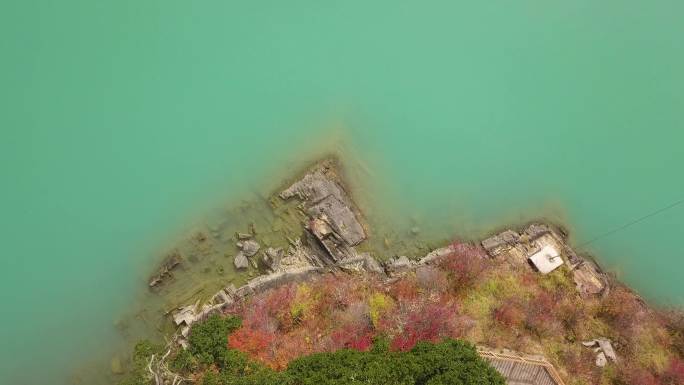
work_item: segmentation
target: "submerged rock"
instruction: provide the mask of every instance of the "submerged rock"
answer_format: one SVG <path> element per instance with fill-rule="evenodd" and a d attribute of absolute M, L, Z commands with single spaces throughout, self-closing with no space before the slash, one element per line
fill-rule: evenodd
<path fill-rule="evenodd" d="M 110 364 L 110 368 L 112 373 L 118 375 L 123 374 L 124 370 L 120 357 L 117 355 L 111 359 Z"/>
<path fill-rule="evenodd" d="M 246 269 L 249 265 L 249 261 L 243 252 L 241 250 L 234 258 L 234 264 L 237 269 Z"/>
<path fill-rule="evenodd" d="M 237 245 L 242 251 L 246 256 L 250 257 L 254 255 L 259 251 L 260 247 L 259 243 L 253 240 L 245 240 L 237 243 Z"/>
<path fill-rule="evenodd" d="M 156 286 L 161 283 L 170 276 L 172 270 L 178 266 L 182 261 L 180 254 L 176 251 L 167 256 L 161 265 L 158 271 L 155 275 L 151 277 L 149 282 L 149 286 L 152 287 Z"/>

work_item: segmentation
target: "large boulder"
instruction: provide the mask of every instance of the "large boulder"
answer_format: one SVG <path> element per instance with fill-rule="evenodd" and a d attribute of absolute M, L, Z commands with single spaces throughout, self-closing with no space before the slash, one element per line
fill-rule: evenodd
<path fill-rule="evenodd" d="M 383 263 L 384 269 L 388 276 L 393 277 L 402 275 L 411 270 L 417 265 L 406 256 L 398 256 L 388 260 Z"/>
<path fill-rule="evenodd" d="M 250 257 L 254 255 L 259 251 L 260 247 L 259 243 L 253 240 L 245 240 L 237 243 L 237 245 L 242 251 L 246 256 Z"/>
<path fill-rule="evenodd" d="M 237 269 L 246 269 L 249 265 L 249 261 L 244 253 L 245 252 L 240 251 L 234 258 L 234 264 Z"/>
<path fill-rule="evenodd" d="M 607 288 L 607 280 L 604 275 L 599 270 L 596 265 L 588 261 L 583 261 L 578 267 L 573 270 L 573 279 L 576 285 L 576 287 L 582 297 L 587 297 L 600 294 Z"/>
<path fill-rule="evenodd" d="M 124 370 L 121 358 L 117 355 L 111 359 L 110 364 L 110 368 L 112 373 L 116 375 L 124 374 Z"/>
<path fill-rule="evenodd" d="M 264 251 L 263 255 L 263 259 L 264 263 L 272 269 L 275 270 L 279 267 L 285 251 L 281 248 L 275 248 L 269 247 Z"/>
<path fill-rule="evenodd" d="M 353 246 L 357 245 L 367 238 L 363 227 L 356 217 L 352 209 L 336 197 L 332 195 L 324 198 L 316 204 L 309 208 L 308 212 L 311 217 L 319 219 L 328 224 L 334 233 L 338 235 L 345 242 L 347 246 Z M 327 236 L 327 233 L 321 233 L 320 237 Z"/>

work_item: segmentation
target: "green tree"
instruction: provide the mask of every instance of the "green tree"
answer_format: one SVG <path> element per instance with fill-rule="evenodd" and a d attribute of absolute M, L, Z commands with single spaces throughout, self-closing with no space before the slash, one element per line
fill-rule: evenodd
<path fill-rule="evenodd" d="M 120 383 L 120 385 L 146 385 L 150 384 L 151 378 L 147 370 L 147 366 L 150 359 L 153 354 L 159 355 L 163 349 L 162 345 L 155 344 L 147 340 L 142 340 L 135 345 L 132 358 L 132 367 L 128 374 Z"/>
<path fill-rule="evenodd" d="M 208 365 L 214 363 L 219 364 L 224 361 L 224 357 L 227 351 L 227 338 L 229 334 L 241 326 L 241 320 L 236 317 L 222 317 L 218 315 L 212 315 L 203 322 L 195 324 L 190 331 L 189 340 L 189 350 L 200 362 Z"/>
<path fill-rule="evenodd" d="M 474 347 L 464 341 L 446 340 L 437 344 L 422 342 L 409 352 L 389 352 L 380 345 L 368 352 L 363 352 L 352 350 L 341 350 L 331 353 L 318 353 L 292 361 L 285 372 L 294 385 L 320 385 L 367 384 L 384 385 L 388 384 L 409 385 L 506 385 L 503 377 L 478 355 Z"/>

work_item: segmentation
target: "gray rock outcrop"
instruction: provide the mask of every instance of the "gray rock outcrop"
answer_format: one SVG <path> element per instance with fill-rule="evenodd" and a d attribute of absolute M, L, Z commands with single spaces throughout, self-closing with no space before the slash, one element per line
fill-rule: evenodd
<path fill-rule="evenodd" d="M 586 297 L 603 293 L 608 286 L 607 283 L 608 281 L 604 273 L 601 272 L 595 264 L 589 261 L 582 261 L 573 271 L 573 280 L 581 296 Z"/>
<path fill-rule="evenodd" d="M 387 275 L 392 277 L 401 275 L 415 268 L 418 264 L 405 256 L 399 256 L 390 259 L 384 262 L 383 265 Z"/>
<path fill-rule="evenodd" d="M 246 269 L 249 265 L 249 261 L 243 251 L 240 251 L 234 258 L 234 264 L 237 269 Z"/>
<path fill-rule="evenodd" d="M 597 355 L 596 356 L 595 365 L 598 367 L 603 367 L 607 364 L 609 360 L 613 362 L 617 362 L 617 356 L 612 346 L 611 341 L 605 338 L 600 338 L 589 341 L 583 342 L 581 343 L 586 347 L 592 348 Z"/>
<path fill-rule="evenodd" d="M 263 253 L 263 262 L 272 270 L 277 270 L 284 255 L 284 250 L 281 248 L 274 248 L 268 247 Z"/>
<path fill-rule="evenodd" d="M 494 256 L 498 255 L 503 252 L 508 248 L 512 247 L 517 244 L 520 240 L 520 235 L 516 232 L 511 230 L 507 230 L 503 232 L 486 239 L 481 242 L 481 244 L 486 251 L 491 255 Z"/>
<path fill-rule="evenodd" d="M 342 185 L 334 160 L 328 160 L 318 164 L 297 181 L 278 195 L 284 200 L 296 198 L 302 201 L 304 211 L 308 218 L 307 228 L 315 236 L 324 252 L 328 254 L 334 263 L 356 255 L 352 248 L 364 241 L 367 237 L 366 232 L 360 220 L 360 214 Z"/>
<path fill-rule="evenodd" d="M 260 249 L 260 245 L 256 241 L 249 239 L 250 240 L 245 240 L 237 242 L 237 246 L 242 250 L 242 253 L 248 257 L 254 256 Z"/>
<path fill-rule="evenodd" d="M 182 258 L 178 252 L 173 252 L 165 258 L 156 274 L 150 278 L 149 282 L 149 286 L 152 287 L 156 286 L 163 282 L 166 279 L 171 276 L 171 271 L 178 266 L 182 262 Z"/>

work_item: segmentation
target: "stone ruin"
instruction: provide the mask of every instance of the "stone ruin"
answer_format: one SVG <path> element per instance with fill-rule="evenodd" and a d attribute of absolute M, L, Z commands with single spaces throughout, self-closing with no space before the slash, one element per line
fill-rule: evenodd
<path fill-rule="evenodd" d="M 523 265 L 530 264 L 543 273 L 548 273 L 566 262 L 571 271 L 577 290 L 584 297 L 606 293 L 608 289 L 608 278 L 595 263 L 576 254 L 574 250 L 568 245 L 563 232 L 551 226 L 545 224 L 533 223 L 519 233 L 513 230 L 507 230 L 486 239 L 480 243 L 492 258 L 503 258 L 516 265 Z M 542 253 L 554 257 L 561 258 L 563 263 L 544 263 Z"/>

